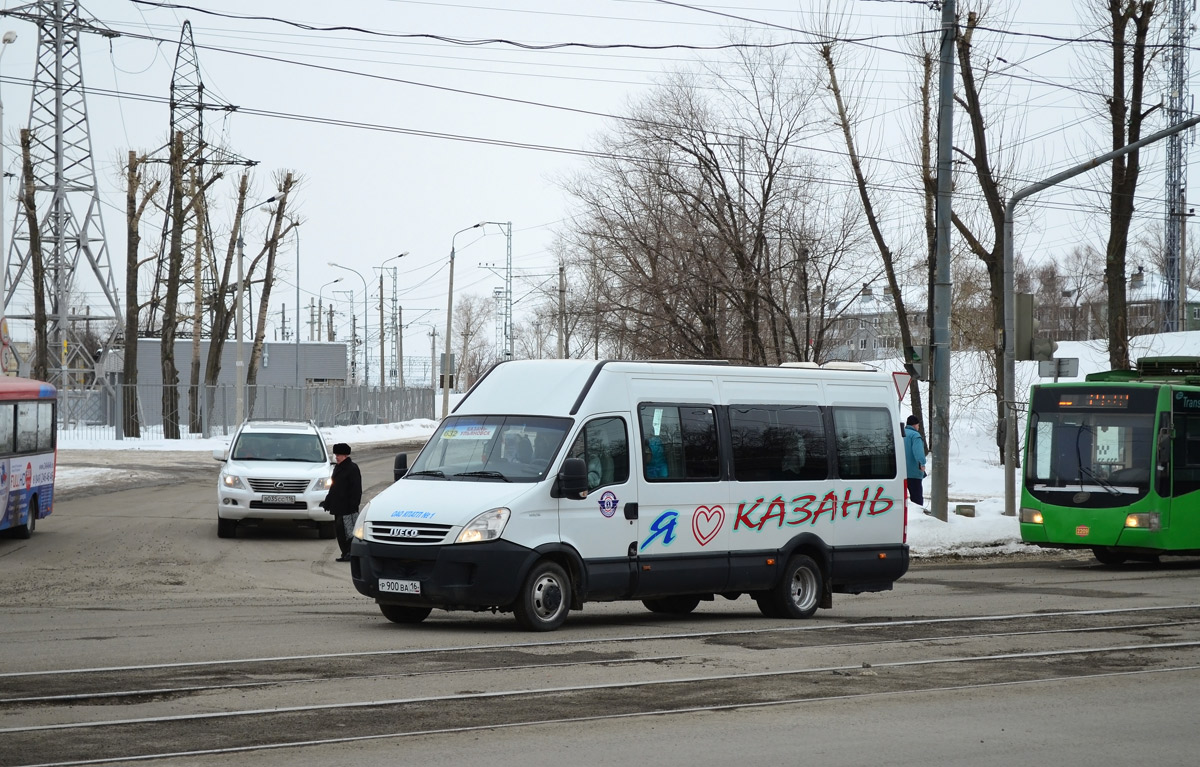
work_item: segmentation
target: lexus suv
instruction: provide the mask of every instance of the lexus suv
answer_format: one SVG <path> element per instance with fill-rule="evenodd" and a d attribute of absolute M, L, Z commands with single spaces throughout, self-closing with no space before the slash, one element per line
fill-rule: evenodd
<path fill-rule="evenodd" d="M 217 487 L 218 537 L 233 538 L 241 521 L 290 520 L 316 528 L 320 538 L 333 538 L 335 534 L 335 519 L 320 506 L 330 486 L 332 469 L 331 456 L 317 427 L 313 422 L 274 420 L 248 420 L 237 430 L 228 448 L 216 448 L 212 456 L 223 464 Z"/>

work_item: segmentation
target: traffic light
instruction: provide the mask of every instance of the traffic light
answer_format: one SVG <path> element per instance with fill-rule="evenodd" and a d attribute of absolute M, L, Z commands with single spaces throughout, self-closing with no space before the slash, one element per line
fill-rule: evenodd
<path fill-rule="evenodd" d="M 920 346 L 910 347 L 910 353 L 911 361 L 917 380 L 922 381 L 928 381 L 930 369 L 930 354 L 928 345 L 918 345 Z"/>
<path fill-rule="evenodd" d="M 1032 360 L 1032 346 L 1034 330 L 1034 307 L 1032 294 L 1018 293 L 1015 297 L 1015 360 Z"/>
<path fill-rule="evenodd" d="M 1015 294 L 1015 360 L 1026 360 L 1047 361 L 1053 359 L 1058 346 L 1057 342 L 1039 336 L 1040 321 L 1035 317 L 1035 307 L 1033 294 Z"/>

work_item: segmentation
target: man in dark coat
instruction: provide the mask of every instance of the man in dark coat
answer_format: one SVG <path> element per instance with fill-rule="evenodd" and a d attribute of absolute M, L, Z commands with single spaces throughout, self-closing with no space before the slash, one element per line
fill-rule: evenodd
<path fill-rule="evenodd" d="M 338 443 L 332 446 L 336 464 L 332 472 L 332 480 L 330 488 L 321 506 L 335 516 L 336 535 L 341 555 L 336 561 L 348 563 L 352 535 L 362 495 L 362 482 L 359 467 L 350 459 L 351 447 L 345 443 Z"/>

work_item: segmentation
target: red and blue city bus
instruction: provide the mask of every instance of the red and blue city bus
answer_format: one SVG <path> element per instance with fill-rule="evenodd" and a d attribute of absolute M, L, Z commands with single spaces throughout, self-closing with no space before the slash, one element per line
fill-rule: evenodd
<path fill-rule="evenodd" d="M 57 393 L 53 384 L 22 378 L 0 376 L 0 488 L 4 489 L 0 502 L 0 530 L 18 538 L 28 538 L 34 531 L 37 520 L 51 515 L 56 465 L 56 419 Z"/>

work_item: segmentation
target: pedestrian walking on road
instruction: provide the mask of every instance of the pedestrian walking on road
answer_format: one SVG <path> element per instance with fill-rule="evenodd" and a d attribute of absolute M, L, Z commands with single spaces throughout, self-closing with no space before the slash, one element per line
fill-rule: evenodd
<path fill-rule="evenodd" d="M 918 428 L 921 422 L 919 417 L 911 414 L 907 419 L 904 434 L 904 451 L 906 459 L 906 482 L 909 498 L 915 503 L 924 507 L 923 486 L 923 478 L 927 475 L 925 469 L 926 455 L 924 442 Z"/>
<path fill-rule="evenodd" d="M 362 494 L 362 483 L 360 470 L 350 457 L 351 449 L 347 443 L 336 443 L 332 448 L 336 463 L 332 473 L 331 486 L 321 506 L 335 516 L 335 524 L 336 536 L 341 553 L 338 562 L 349 562 L 351 541 Z"/>

